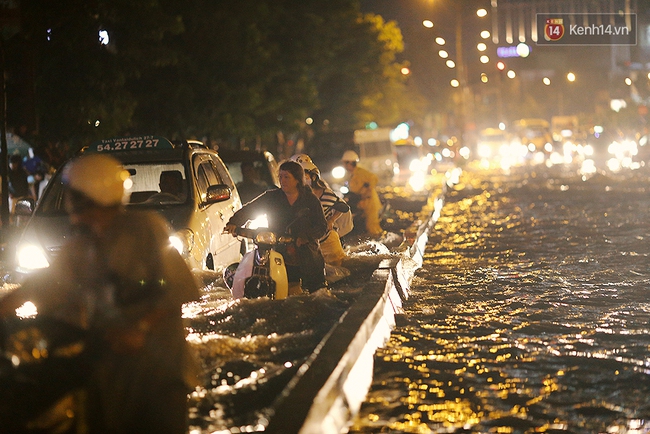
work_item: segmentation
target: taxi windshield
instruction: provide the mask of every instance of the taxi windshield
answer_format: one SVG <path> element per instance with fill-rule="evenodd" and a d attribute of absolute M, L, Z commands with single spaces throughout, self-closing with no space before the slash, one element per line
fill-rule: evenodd
<path fill-rule="evenodd" d="M 184 166 L 181 162 L 143 162 L 141 163 L 125 163 L 124 167 L 130 174 L 129 200 L 126 206 L 151 207 L 184 204 L 188 198 L 189 186 Z M 59 171 L 56 177 L 52 180 L 37 209 L 37 214 L 61 214 L 65 213 L 63 196 L 65 191 L 61 176 L 63 171 Z"/>

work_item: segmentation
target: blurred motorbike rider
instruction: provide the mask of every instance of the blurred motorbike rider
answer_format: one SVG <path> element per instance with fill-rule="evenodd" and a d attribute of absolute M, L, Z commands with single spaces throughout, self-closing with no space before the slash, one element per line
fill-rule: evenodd
<path fill-rule="evenodd" d="M 284 257 L 287 268 L 287 273 L 290 284 L 289 295 L 300 293 L 300 286 L 295 284 L 301 281 L 302 288 L 311 293 L 326 286 L 324 260 L 318 242 L 327 232 L 327 224 L 320 203 L 309 187 L 304 184 L 304 172 L 300 164 L 293 161 L 286 161 L 279 166 L 280 188 L 268 190 L 245 205 L 233 215 L 227 224 L 225 230 L 234 236 L 237 228 L 265 213 L 269 230 L 281 235 L 289 234 L 295 241 L 284 250 L 280 250 Z"/>
<path fill-rule="evenodd" d="M 305 180 L 307 184 L 311 186 L 313 192 L 319 199 L 327 222 L 328 228 L 326 234 L 319 241 L 322 252 L 326 263 L 332 265 L 339 267 L 346 256 L 342 246 L 338 232 L 335 229 L 336 220 L 343 214 L 350 210 L 349 205 L 337 196 L 334 192 L 320 176 L 320 171 L 309 156 L 305 154 L 296 154 L 289 159 L 298 163 L 303 167 L 305 174 Z"/>
<path fill-rule="evenodd" d="M 380 223 L 379 214 L 381 207 L 381 203 L 376 190 L 378 179 L 375 174 L 358 165 L 359 157 L 357 153 L 351 150 L 347 150 L 343 155 L 341 160 L 346 170 L 349 172 L 350 176 L 348 183 L 350 192 L 359 196 L 359 201 L 357 207 L 362 211 L 367 233 L 374 238 L 380 237 L 383 233 Z"/>
<path fill-rule="evenodd" d="M 169 243 L 167 222 L 155 212 L 129 212 L 122 206 L 128 174 L 117 160 L 107 155 L 92 154 L 75 158 L 65 169 L 63 180 L 67 187 L 64 196 L 66 210 L 76 231 L 64 246 L 49 268 L 28 278 L 24 285 L 0 300 L 0 314 L 7 315 L 27 300 L 37 305 L 38 315 L 52 316 L 87 330 L 90 344 L 97 347 L 83 401 L 80 407 L 88 433 L 152 432 L 161 433 L 185 433 L 187 429 L 187 394 L 196 384 L 197 367 L 189 351 L 181 316 L 182 304 L 199 298 L 198 285 L 182 257 Z"/>

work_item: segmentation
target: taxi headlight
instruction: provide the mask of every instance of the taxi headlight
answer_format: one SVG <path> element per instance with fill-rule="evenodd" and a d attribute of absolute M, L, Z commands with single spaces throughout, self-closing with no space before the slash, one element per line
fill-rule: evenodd
<path fill-rule="evenodd" d="M 256 235 L 255 239 L 256 243 L 261 244 L 266 244 L 273 245 L 275 244 L 277 240 L 275 234 L 272 232 L 268 232 L 264 231 L 266 232 L 261 232 Z"/>
<path fill-rule="evenodd" d="M 32 244 L 22 244 L 17 249 L 16 256 L 18 267 L 26 270 L 33 269 L 31 270 L 46 268 L 50 265 L 46 257 L 44 250 L 39 246 Z"/>
<path fill-rule="evenodd" d="M 189 229 L 183 229 L 170 236 L 169 239 L 170 243 L 182 256 L 187 257 L 192 250 L 194 243 L 194 236 L 193 232 Z"/>

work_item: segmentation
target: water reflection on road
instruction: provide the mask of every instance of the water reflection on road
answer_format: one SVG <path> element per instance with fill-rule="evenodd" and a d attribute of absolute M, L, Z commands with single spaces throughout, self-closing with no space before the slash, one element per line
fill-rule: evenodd
<path fill-rule="evenodd" d="M 376 353 L 374 382 L 351 432 L 487 432 L 510 433 L 557 432 L 588 433 L 650 433 L 650 319 L 648 254 L 650 250 L 650 170 L 644 169 L 618 174 L 597 174 L 586 179 L 567 168 L 513 169 L 511 173 L 466 170 L 460 183 L 450 192 L 427 247 L 424 264 L 413 280 L 411 297 L 387 345 Z"/>

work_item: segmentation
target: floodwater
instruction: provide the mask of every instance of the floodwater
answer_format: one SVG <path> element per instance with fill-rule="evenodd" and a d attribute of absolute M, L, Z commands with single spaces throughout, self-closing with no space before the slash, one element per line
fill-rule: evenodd
<path fill-rule="evenodd" d="M 270 420 L 275 402 L 297 371 L 361 292 L 364 284 L 370 279 L 380 261 L 396 255 L 383 243 L 369 241 L 348 247 L 348 258 L 343 264 L 350 275 L 332 284 L 329 290 L 321 290 L 309 295 L 292 296 L 284 300 L 254 299 L 233 300 L 219 277 L 209 273 L 204 274 L 203 296 L 199 301 L 185 305 L 183 311 L 189 334 L 188 339 L 202 365 L 204 374 L 200 384 L 190 396 L 189 433 L 231 433 L 263 431 Z"/>
<path fill-rule="evenodd" d="M 427 194 L 414 201 L 408 198 L 408 189 L 391 188 L 384 192 L 386 199 L 403 206 L 385 211 L 385 225 L 388 232 L 381 241 L 353 238 L 346 242 L 347 258 L 339 270 L 328 269 L 331 283 L 330 290 L 322 290 L 310 295 L 293 296 L 285 300 L 254 299 L 233 300 L 219 273 L 211 272 L 198 272 L 197 277 L 201 282 L 201 299 L 183 306 L 183 316 L 188 332 L 188 341 L 201 365 L 203 373 L 199 384 L 189 396 L 189 433 L 233 433 L 263 431 L 268 423 L 275 402 L 297 371 L 361 292 L 381 260 L 400 255 L 401 230 L 413 223 L 427 198 Z M 11 281 L 10 263 L 0 263 L 0 275 Z M 33 305 L 19 309 L 21 317 L 36 314 Z M 18 285 L 6 282 L 0 289 L 0 296 Z"/>
<path fill-rule="evenodd" d="M 415 194 L 406 188 L 387 187 L 380 193 L 391 205 L 384 213 L 384 229 L 388 230 L 379 242 L 351 236 L 343 241 L 348 256 L 342 265 L 347 272 L 338 276 L 331 268 L 327 270 L 332 282 L 328 290 L 322 290 L 310 295 L 293 296 L 283 300 L 249 299 L 233 300 L 220 277 L 210 272 L 199 277 L 203 280 L 202 297 L 199 301 L 185 305 L 183 311 L 189 334 L 188 339 L 202 365 L 204 373 L 201 384 L 190 396 L 190 414 L 189 433 L 230 433 L 263 431 L 272 415 L 274 405 L 285 387 L 342 315 L 360 294 L 381 260 L 402 255 L 399 248 L 403 240 L 400 233 L 414 222 L 428 198 L 428 194 Z M 432 177 L 430 188 L 433 192 L 441 186 L 440 178 Z"/>
<path fill-rule="evenodd" d="M 570 167 L 525 167 L 505 172 L 498 170 L 465 170 L 460 183 L 448 191 L 442 213 L 430 236 L 423 265 L 414 275 L 410 298 L 387 344 L 376 352 L 373 384 L 350 431 L 356 433 L 650 433 L 650 270 L 647 263 L 650 250 L 650 169 L 582 175 Z"/>

